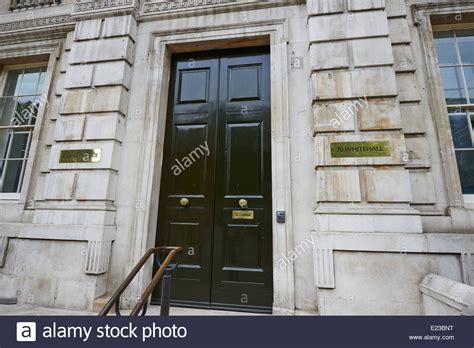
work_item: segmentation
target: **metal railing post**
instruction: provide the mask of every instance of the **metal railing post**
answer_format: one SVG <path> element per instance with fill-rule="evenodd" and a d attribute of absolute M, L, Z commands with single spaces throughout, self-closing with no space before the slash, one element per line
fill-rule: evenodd
<path fill-rule="evenodd" d="M 166 274 L 163 276 L 162 281 L 161 298 L 161 302 L 160 315 L 163 316 L 169 316 L 170 307 L 171 291 L 171 285 L 172 277 L 169 271 L 166 271 Z"/>

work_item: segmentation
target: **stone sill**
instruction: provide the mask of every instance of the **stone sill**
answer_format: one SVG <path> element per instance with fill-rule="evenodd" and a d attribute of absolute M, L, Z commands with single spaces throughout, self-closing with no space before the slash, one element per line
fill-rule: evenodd
<path fill-rule="evenodd" d="M 16 203 L 20 198 L 20 194 L 18 193 L 0 193 L 0 201 L 13 201 Z"/>
<path fill-rule="evenodd" d="M 116 230 L 116 226 L 97 226 L 91 225 L 87 226 L 81 225 L 46 225 L 26 223 L 0 223 L 0 238 L 3 237 L 24 239 L 47 240 L 78 241 L 101 240 L 107 240 L 111 241 L 115 240 Z"/>
<path fill-rule="evenodd" d="M 313 241 L 317 248 L 344 251 L 355 251 L 370 252 L 411 253 L 458 254 L 471 253 L 474 248 L 474 234 L 418 233 L 391 233 L 369 232 L 360 233 L 344 232 L 322 232 L 312 231 Z"/>
<path fill-rule="evenodd" d="M 474 287 L 445 278 L 435 274 L 430 274 L 425 277 L 420 285 L 420 290 L 423 295 L 431 297 L 434 300 L 439 302 L 439 305 L 448 307 L 457 311 L 459 315 L 474 315 Z M 425 315 L 437 315 L 441 313 L 434 312 L 428 308 L 425 308 Z"/>
<path fill-rule="evenodd" d="M 463 194 L 464 203 L 467 208 L 469 208 L 474 209 L 474 194 L 465 194 L 464 196 Z"/>

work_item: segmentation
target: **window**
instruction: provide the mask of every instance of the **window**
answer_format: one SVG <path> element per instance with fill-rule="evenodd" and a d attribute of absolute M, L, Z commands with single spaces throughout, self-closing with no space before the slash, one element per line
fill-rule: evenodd
<path fill-rule="evenodd" d="M 46 67 L 35 67 L 22 69 L 8 70 L 5 84 L 2 96 L 0 99 L 0 193 L 19 193 L 21 189 L 23 179 L 30 148 L 34 127 L 38 111 L 43 104 L 46 104 L 46 100 L 43 96 L 46 73 Z"/>
<path fill-rule="evenodd" d="M 464 194 L 474 194 L 474 81 L 474 30 L 456 30 L 452 31 L 435 32 L 435 39 L 442 80 L 444 83 L 444 90 L 447 106 L 448 104 L 448 113 L 458 165 L 462 188 Z"/>

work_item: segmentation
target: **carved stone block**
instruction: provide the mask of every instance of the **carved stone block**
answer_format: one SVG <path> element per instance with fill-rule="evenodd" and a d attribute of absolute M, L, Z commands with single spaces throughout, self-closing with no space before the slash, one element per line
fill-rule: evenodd
<path fill-rule="evenodd" d="M 111 241 L 88 241 L 86 258 L 85 267 L 85 273 L 90 274 L 96 274 L 96 275 L 104 273 L 108 271 L 110 258 L 111 248 Z"/>

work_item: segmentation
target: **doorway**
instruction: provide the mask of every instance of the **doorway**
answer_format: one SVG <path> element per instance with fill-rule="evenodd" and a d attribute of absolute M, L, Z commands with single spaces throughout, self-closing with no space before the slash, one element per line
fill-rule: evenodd
<path fill-rule="evenodd" d="M 221 308 L 260 312 L 271 312 L 273 299 L 272 278 L 272 218 L 270 56 L 268 47 L 173 55 L 167 116 L 158 218 L 157 245 L 173 245 L 185 247 L 179 268 L 173 272 L 172 304 L 217 309 Z M 154 298 L 159 298 L 158 289 L 154 294 Z"/>

